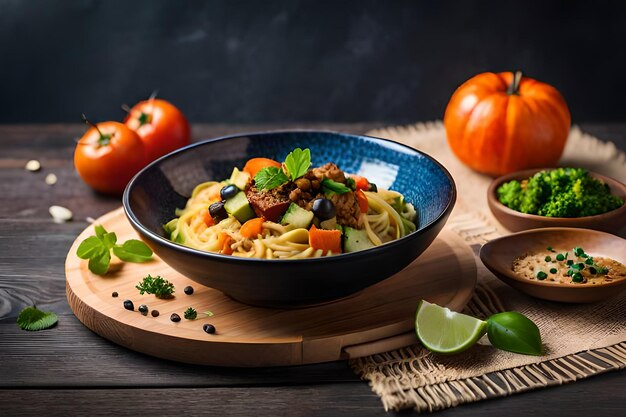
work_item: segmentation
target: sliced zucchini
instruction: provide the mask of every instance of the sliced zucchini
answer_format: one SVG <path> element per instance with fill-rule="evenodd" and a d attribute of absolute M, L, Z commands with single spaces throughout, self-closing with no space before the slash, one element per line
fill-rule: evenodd
<path fill-rule="evenodd" d="M 297 228 L 303 228 L 308 229 L 312 221 L 314 216 L 313 212 L 307 210 L 302 208 L 296 204 L 292 202 L 283 216 L 280 224 L 287 225 L 292 225 Z"/>
<path fill-rule="evenodd" d="M 256 216 L 248 201 L 244 192 L 240 190 L 235 196 L 228 200 L 224 203 L 224 207 L 227 213 L 235 217 L 242 224 L 246 221 Z"/>
<path fill-rule="evenodd" d="M 352 228 L 350 227 L 344 226 L 344 252 L 354 252 L 371 248 L 376 247 L 369 238 L 365 229 L 361 230 Z"/>

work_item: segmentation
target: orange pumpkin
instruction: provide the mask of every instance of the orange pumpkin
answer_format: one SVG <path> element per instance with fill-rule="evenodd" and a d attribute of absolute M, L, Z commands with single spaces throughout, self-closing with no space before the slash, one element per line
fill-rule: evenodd
<path fill-rule="evenodd" d="M 482 73 L 465 82 L 454 92 L 445 111 L 444 122 L 449 145 L 459 159 L 474 170 L 491 175 L 500 175 L 524 169 L 555 166 L 563 151 L 570 127 L 571 117 L 566 102 L 555 88 L 547 84 L 522 76 L 520 72 L 514 73 L 506 72 L 497 74 L 493 73 Z"/>

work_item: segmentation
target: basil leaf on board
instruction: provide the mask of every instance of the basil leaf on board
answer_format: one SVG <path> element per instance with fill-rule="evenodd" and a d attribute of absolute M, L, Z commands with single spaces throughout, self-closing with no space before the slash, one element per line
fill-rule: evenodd
<path fill-rule="evenodd" d="M 117 245 L 113 247 L 113 253 L 119 258 L 124 261 L 129 262 L 140 263 L 145 262 L 151 259 L 153 252 L 146 244 L 138 240 L 132 239 L 127 241 L 122 245 Z"/>
<path fill-rule="evenodd" d="M 77 250 L 77 256 L 82 259 L 88 259 L 94 255 L 95 255 L 104 249 L 104 244 L 97 236 L 92 236 L 82 241 Z"/>
<path fill-rule="evenodd" d="M 112 233 L 105 233 L 102 238 L 102 240 L 104 244 L 107 249 L 110 249 L 114 247 L 117 241 L 117 237 L 115 233 L 111 232 Z"/>
<path fill-rule="evenodd" d="M 524 354 L 540 356 L 543 352 L 540 333 L 538 327 L 528 318 L 522 314 L 517 312 L 505 312 L 491 315 L 487 320 L 487 331 L 488 337 L 492 345 L 499 349 Z"/>
<path fill-rule="evenodd" d="M 110 262 L 110 250 L 104 247 L 100 252 L 93 256 L 89 258 L 89 265 L 88 263 L 89 270 L 96 274 L 101 275 L 105 274 L 108 270 Z"/>
<path fill-rule="evenodd" d="M 311 160 L 310 151 L 308 148 L 304 150 L 297 148 L 290 152 L 285 159 L 285 165 L 290 178 L 293 181 L 298 178 L 304 175 L 308 170 L 311 164 Z"/>
<path fill-rule="evenodd" d="M 256 187 L 260 190 L 270 190 L 279 186 L 289 181 L 289 179 L 284 173 L 281 168 L 275 167 L 267 167 L 262 169 L 255 175 L 254 179 Z"/>
<path fill-rule="evenodd" d="M 18 325 L 22 330 L 35 331 L 43 330 L 51 327 L 57 323 L 58 319 L 57 315 L 52 312 L 47 312 L 40 310 L 34 306 L 32 307 L 27 307 L 20 312 L 16 320 Z"/>
<path fill-rule="evenodd" d="M 96 236 L 100 239 L 104 238 L 103 237 L 107 232 L 102 225 L 97 225 L 93 228 L 95 228 Z"/>
<path fill-rule="evenodd" d="M 338 194 L 343 194 L 351 191 L 350 188 L 343 184 L 332 180 L 327 178 L 324 178 L 321 184 L 323 188 L 325 193 L 330 192 Z"/>
<path fill-rule="evenodd" d="M 117 244 L 117 237 L 115 232 L 107 232 L 102 225 L 94 225 L 96 235 L 86 238 L 79 246 L 76 253 L 79 258 L 84 259 L 89 259 L 88 267 L 91 272 L 99 275 L 103 275 L 108 271 L 111 258 L 111 249 L 117 257 L 124 261 L 131 262 L 145 262 L 151 259 L 153 252 L 146 244 L 141 241 L 134 239 L 129 240 L 120 245 Z"/>

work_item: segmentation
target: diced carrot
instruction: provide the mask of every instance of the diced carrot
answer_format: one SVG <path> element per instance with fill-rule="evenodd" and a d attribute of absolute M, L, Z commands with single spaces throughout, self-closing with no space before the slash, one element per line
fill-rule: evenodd
<path fill-rule="evenodd" d="M 361 213 L 367 213 L 368 211 L 369 206 L 368 204 L 368 200 L 365 194 L 362 189 L 357 189 L 356 193 L 355 191 L 356 196 L 360 209 Z"/>
<path fill-rule="evenodd" d="M 257 217 L 249 220 L 244 223 L 240 228 L 240 232 L 243 237 L 251 239 L 256 237 L 262 233 L 262 229 L 263 223 L 265 219 L 261 217 Z"/>
<path fill-rule="evenodd" d="M 213 218 L 210 214 L 209 210 L 208 209 L 204 211 L 203 220 L 207 227 L 210 227 L 216 224 Z"/>
<path fill-rule="evenodd" d="M 234 252 L 233 251 L 231 247 L 232 242 L 232 238 L 226 233 L 225 232 L 221 232 L 218 237 L 218 246 L 220 247 L 220 251 L 219 252 L 223 254 L 230 255 Z"/>
<path fill-rule="evenodd" d="M 369 190 L 370 185 L 368 180 L 364 177 L 356 175 L 351 175 L 351 176 L 355 181 L 355 186 L 357 190 Z"/>
<path fill-rule="evenodd" d="M 312 225 L 309 231 L 309 244 L 314 250 L 321 249 L 325 254 L 329 251 L 336 253 L 341 253 L 341 232 L 338 230 L 329 230 L 319 229 L 313 225 Z"/>
<path fill-rule="evenodd" d="M 246 162 L 245 167 L 244 165 L 243 171 L 248 173 L 252 178 L 262 169 L 268 167 L 281 167 L 280 163 L 274 160 L 267 158 L 252 158 Z"/>

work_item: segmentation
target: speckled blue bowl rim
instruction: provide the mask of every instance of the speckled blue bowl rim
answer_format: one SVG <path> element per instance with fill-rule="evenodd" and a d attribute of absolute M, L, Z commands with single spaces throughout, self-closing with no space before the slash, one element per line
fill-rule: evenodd
<path fill-rule="evenodd" d="M 282 129 L 268 131 L 244 132 L 200 141 L 186 146 L 163 156 L 147 165 L 132 178 L 124 190 L 122 202 L 126 216 L 135 227 L 140 229 L 152 239 L 175 250 L 231 263 L 245 262 L 255 264 L 294 262 L 305 264 L 320 262 L 338 262 L 382 251 L 392 250 L 408 240 L 417 238 L 440 221 L 442 217 L 447 216 L 454 206 L 457 194 L 455 183 L 451 175 L 444 166 L 428 154 L 392 140 L 365 135 L 351 134 L 326 130 L 304 129 Z M 351 253 L 345 253 L 338 255 L 326 257 L 297 259 L 270 259 L 237 257 L 199 250 L 175 243 L 155 233 L 143 225 L 137 218 L 130 207 L 130 193 L 136 182 L 148 169 L 173 155 L 185 152 L 196 147 L 215 142 L 224 141 L 235 138 L 268 135 L 276 133 L 311 133 L 330 134 L 338 136 L 372 140 L 376 142 L 388 142 L 406 149 L 414 153 L 419 154 L 433 162 L 445 175 L 451 184 L 451 188 L 448 202 L 446 206 L 437 217 L 413 233 L 376 247 Z"/>

